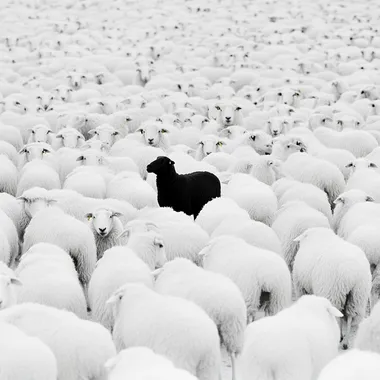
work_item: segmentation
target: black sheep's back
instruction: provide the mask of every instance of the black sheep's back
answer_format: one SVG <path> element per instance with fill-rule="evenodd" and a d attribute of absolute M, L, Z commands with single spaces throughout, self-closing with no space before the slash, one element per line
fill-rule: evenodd
<path fill-rule="evenodd" d="M 189 187 L 191 195 L 191 204 L 194 214 L 194 218 L 198 215 L 204 205 L 213 199 L 221 196 L 221 185 L 219 179 L 213 174 L 209 172 L 201 171 L 186 174 L 187 182 L 187 186 Z"/>

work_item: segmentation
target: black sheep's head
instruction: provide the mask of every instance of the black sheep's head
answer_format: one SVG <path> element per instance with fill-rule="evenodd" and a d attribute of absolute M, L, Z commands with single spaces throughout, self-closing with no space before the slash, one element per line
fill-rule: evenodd
<path fill-rule="evenodd" d="M 147 172 L 150 173 L 156 173 L 154 174 L 169 172 L 173 170 L 175 162 L 170 159 L 169 157 L 163 156 L 158 156 L 156 160 L 150 163 L 147 167 Z"/>

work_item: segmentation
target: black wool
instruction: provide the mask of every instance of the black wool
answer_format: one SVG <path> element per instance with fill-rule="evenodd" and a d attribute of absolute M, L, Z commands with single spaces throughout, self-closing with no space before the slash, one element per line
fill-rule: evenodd
<path fill-rule="evenodd" d="M 221 185 L 219 179 L 213 174 L 209 172 L 201 171 L 185 174 L 179 174 L 175 172 L 174 162 L 167 157 L 163 156 L 159 156 L 156 160 L 150 163 L 147 167 L 147 173 L 156 173 L 157 177 L 156 179 L 158 195 L 158 202 L 160 207 L 169 207 L 178 212 L 182 211 L 188 215 L 192 215 L 196 218 L 204 205 L 213 199 L 221 196 Z"/>

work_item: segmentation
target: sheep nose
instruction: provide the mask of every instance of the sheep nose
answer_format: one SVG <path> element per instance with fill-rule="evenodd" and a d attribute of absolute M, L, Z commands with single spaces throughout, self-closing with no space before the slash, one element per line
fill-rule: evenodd
<path fill-rule="evenodd" d="M 225 118 L 228 123 L 231 119 L 231 117 L 225 117 Z"/>
<path fill-rule="evenodd" d="M 67 99 L 65 97 L 61 97 L 62 101 L 65 101 Z"/>
<path fill-rule="evenodd" d="M 102 236 L 103 235 L 106 233 L 106 228 L 99 228 L 99 232 Z"/>
<path fill-rule="evenodd" d="M 148 141 L 149 144 L 153 144 L 154 140 L 153 138 L 149 138 Z"/>
<path fill-rule="evenodd" d="M 211 154 L 211 152 L 207 152 L 205 153 L 207 156 Z"/>

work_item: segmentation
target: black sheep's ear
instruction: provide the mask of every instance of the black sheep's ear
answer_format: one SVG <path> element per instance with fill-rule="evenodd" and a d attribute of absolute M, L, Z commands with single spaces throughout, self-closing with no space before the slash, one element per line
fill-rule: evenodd
<path fill-rule="evenodd" d="M 174 165 L 176 163 L 174 161 L 170 160 L 169 163 L 170 165 Z"/>

